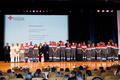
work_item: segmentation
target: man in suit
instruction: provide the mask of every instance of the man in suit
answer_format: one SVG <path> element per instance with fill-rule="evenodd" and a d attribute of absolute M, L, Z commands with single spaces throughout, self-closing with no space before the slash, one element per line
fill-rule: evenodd
<path fill-rule="evenodd" d="M 49 47 L 46 41 L 43 46 L 43 51 L 45 62 L 49 60 L 49 55 L 48 50 L 49 52 Z"/>
<path fill-rule="evenodd" d="M 4 55 L 5 59 L 5 63 L 7 60 L 9 63 L 10 59 L 10 48 L 9 43 L 6 43 L 6 44 L 4 48 L 4 53 L 5 57 Z"/>

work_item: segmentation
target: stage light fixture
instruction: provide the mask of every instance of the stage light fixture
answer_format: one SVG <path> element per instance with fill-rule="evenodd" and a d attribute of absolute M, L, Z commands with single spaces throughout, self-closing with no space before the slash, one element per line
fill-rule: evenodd
<path fill-rule="evenodd" d="M 40 10 L 36 10 L 36 13 L 40 12 L 38 11 Z"/>
<path fill-rule="evenodd" d="M 25 11 L 28 12 L 28 10 Z"/>
<path fill-rule="evenodd" d="M 105 10 L 102 10 L 102 12 L 105 12 Z"/>
<path fill-rule="evenodd" d="M 41 10 L 38 11 L 41 12 Z"/>
<path fill-rule="evenodd" d="M 98 14 L 100 11 L 101 10 L 97 10 Z"/>
<path fill-rule="evenodd" d="M 115 11 L 111 10 L 111 13 Z"/>
<path fill-rule="evenodd" d="M 35 13 L 35 10 L 33 10 L 33 13 Z"/>
<path fill-rule="evenodd" d="M 31 13 L 33 11 L 30 10 L 29 12 Z"/>
<path fill-rule="evenodd" d="M 110 10 L 106 10 L 107 14 L 109 11 Z"/>

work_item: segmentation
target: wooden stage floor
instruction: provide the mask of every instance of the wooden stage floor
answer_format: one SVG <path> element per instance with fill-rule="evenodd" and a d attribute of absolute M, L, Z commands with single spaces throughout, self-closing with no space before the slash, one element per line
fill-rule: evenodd
<path fill-rule="evenodd" d="M 9 69 L 12 69 L 14 67 L 18 67 L 16 66 L 21 67 L 29 67 L 31 72 L 33 72 L 37 69 L 40 68 L 41 70 L 42 67 L 53 66 L 57 66 L 61 68 L 66 68 L 67 67 L 71 69 L 69 70 L 72 70 L 74 66 L 82 65 L 86 65 L 89 66 L 89 69 L 93 69 L 97 68 L 97 69 L 102 66 L 103 67 L 108 67 L 114 64 L 120 64 L 120 61 L 116 62 L 107 62 L 109 61 L 103 62 L 34 62 L 20 63 L 5 63 L 4 61 L 0 61 L 0 70 L 4 72 L 5 72 Z M 59 69 L 58 70 L 59 72 Z"/>

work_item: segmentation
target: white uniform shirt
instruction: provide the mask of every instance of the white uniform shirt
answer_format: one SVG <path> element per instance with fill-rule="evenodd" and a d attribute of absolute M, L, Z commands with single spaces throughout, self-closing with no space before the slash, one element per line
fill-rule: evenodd
<path fill-rule="evenodd" d="M 16 46 L 15 49 L 16 49 L 16 53 L 20 53 L 19 52 L 20 47 L 18 46 Z"/>
<path fill-rule="evenodd" d="M 15 53 L 15 47 L 13 45 L 10 49 L 10 53 L 13 54 Z"/>

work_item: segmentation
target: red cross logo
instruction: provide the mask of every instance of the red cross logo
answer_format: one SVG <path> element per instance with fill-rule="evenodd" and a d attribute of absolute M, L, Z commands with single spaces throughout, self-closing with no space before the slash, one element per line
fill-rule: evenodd
<path fill-rule="evenodd" d="M 9 16 L 8 19 L 11 20 L 14 18 L 11 16 Z"/>

